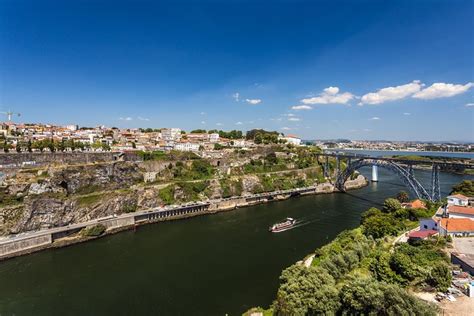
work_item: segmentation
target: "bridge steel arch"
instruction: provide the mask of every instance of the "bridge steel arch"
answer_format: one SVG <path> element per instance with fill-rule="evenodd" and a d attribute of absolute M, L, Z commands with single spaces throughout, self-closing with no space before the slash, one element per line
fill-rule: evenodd
<path fill-rule="evenodd" d="M 351 162 L 344 171 L 338 173 L 335 185 L 338 190 L 344 192 L 345 190 L 345 182 L 347 181 L 354 171 L 366 166 L 371 166 L 375 165 L 382 168 L 386 169 L 398 175 L 402 181 L 410 190 L 417 198 L 424 199 L 432 201 L 433 198 L 414 176 L 413 172 L 410 171 L 410 166 L 406 169 L 399 165 L 391 161 L 386 160 L 382 160 L 367 158 L 363 158 Z"/>

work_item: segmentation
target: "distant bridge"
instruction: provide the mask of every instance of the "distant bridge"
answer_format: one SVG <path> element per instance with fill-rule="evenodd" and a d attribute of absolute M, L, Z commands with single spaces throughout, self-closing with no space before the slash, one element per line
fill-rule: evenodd
<path fill-rule="evenodd" d="M 398 175 L 401 180 L 414 195 L 418 198 L 433 201 L 439 201 L 441 198 L 439 175 L 440 169 L 454 169 L 459 170 L 474 169 L 474 163 L 466 163 L 452 162 L 444 160 L 415 160 L 395 158 L 375 157 L 366 155 L 354 154 L 328 153 L 316 155 L 318 160 L 323 156 L 323 169 L 325 177 L 330 177 L 330 170 L 329 157 L 336 158 L 336 164 L 335 168 L 336 174 L 336 180 L 335 185 L 341 192 L 345 192 L 345 183 L 353 173 L 355 171 L 366 166 L 372 166 L 372 181 L 378 181 L 378 167 L 386 169 Z M 431 165 L 431 188 L 425 188 L 415 177 L 413 165 Z M 341 161 L 346 160 L 346 168 L 341 170 Z"/>

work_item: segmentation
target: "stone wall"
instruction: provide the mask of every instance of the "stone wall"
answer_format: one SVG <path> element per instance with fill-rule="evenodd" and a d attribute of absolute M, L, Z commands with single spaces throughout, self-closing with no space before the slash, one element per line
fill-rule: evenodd
<path fill-rule="evenodd" d="M 43 153 L 39 152 L 25 153 L 0 153 L 0 168 L 7 168 L 30 167 L 47 165 L 52 163 L 73 164 L 79 164 L 97 162 L 110 162 L 119 160 L 134 161 L 140 160 L 139 156 L 135 153 L 131 152 L 122 153 L 118 152 L 47 152 Z"/>
<path fill-rule="evenodd" d="M 44 235 L 16 241 L 2 244 L 0 244 L 0 258 L 9 254 L 16 253 L 22 251 L 39 247 L 46 245 L 52 244 L 52 239 L 51 234 L 47 234 L 49 235 Z"/>

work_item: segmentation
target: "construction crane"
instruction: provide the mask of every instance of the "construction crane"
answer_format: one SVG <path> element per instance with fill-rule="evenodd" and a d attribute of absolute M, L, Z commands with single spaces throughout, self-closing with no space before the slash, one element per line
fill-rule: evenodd
<path fill-rule="evenodd" d="M 11 111 L 6 111 L 8 112 L 0 112 L 0 114 L 3 114 L 7 116 L 9 122 L 11 122 L 12 118 L 12 116 L 16 115 L 16 116 L 20 117 L 21 115 L 20 113 L 16 113 Z"/>

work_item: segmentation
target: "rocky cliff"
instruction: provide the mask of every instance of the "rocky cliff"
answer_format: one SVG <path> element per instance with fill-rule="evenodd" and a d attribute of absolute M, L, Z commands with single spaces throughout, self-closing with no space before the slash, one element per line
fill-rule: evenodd
<path fill-rule="evenodd" d="M 119 161 L 118 162 L 74 165 L 31 169 L 25 169 L 9 175 L 0 188 L 0 231 L 2 235 L 67 225 L 110 215 L 156 207 L 160 205 L 244 195 L 314 185 L 319 183 L 318 167 L 286 171 L 256 174 L 242 174 L 228 175 L 213 169 L 204 163 L 188 162 L 181 163 L 171 162 L 135 162 Z M 320 183 L 318 187 L 318 193 L 327 193 L 335 191 L 331 184 Z M 365 185 L 365 179 L 359 176 L 350 186 L 359 187 Z M 143 182 L 149 173 L 155 174 L 151 181 Z"/>

